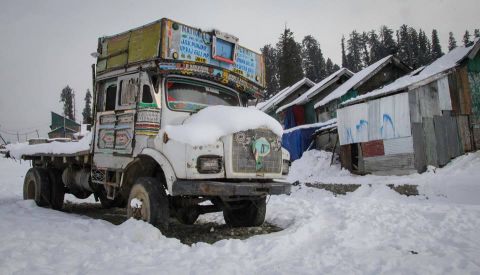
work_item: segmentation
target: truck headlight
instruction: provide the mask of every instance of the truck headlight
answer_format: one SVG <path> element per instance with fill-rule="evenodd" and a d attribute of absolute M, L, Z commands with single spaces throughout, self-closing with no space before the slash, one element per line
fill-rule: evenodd
<path fill-rule="evenodd" d="M 282 166 L 282 173 L 283 175 L 287 175 L 289 172 L 290 161 L 289 160 L 285 160 L 284 158 Z"/>
<path fill-rule="evenodd" d="M 211 155 L 207 156 L 201 156 L 197 158 L 197 169 L 199 173 L 206 174 L 212 174 L 221 172 L 223 163 L 222 158 L 221 156 L 214 156 Z"/>

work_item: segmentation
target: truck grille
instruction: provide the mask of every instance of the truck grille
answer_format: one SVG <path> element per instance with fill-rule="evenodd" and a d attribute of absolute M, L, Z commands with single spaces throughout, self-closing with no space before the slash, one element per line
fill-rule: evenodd
<path fill-rule="evenodd" d="M 253 130 L 249 130 L 235 133 L 233 136 L 232 147 L 232 165 L 234 173 L 281 173 L 282 161 L 281 139 L 271 131 L 267 129 L 257 129 Z M 270 153 L 262 158 L 262 166 L 257 172 L 256 167 L 256 163 L 252 148 L 252 142 L 263 137 L 270 143 Z"/>

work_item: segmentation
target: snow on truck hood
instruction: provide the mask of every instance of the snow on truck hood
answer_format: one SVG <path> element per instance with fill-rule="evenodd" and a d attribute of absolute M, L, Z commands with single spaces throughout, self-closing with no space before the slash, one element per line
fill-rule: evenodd
<path fill-rule="evenodd" d="M 165 130 L 169 138 L 174 140 L 194 146 L 206 145 L 213 144 L 222 137 L 236 132 L 259 128 L 268 128 L 277 135 L 281 137 L 283 133 L 283 129 L 278 121 L 263 112 L 253 108 L 225 106 L 211 106 L 203 109 L 188 118 L 180 125 L 167 125 Z"/>

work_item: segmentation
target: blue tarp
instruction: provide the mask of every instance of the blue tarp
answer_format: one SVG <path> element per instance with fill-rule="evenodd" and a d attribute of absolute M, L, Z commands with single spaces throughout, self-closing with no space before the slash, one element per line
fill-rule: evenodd
<path fill-rule="evenodd" d="M 303 152 L 307 150 L 312 141 L 312 136 L 315 131 L 321 127 L 314 127 L 312 128 L 308 128 L 298 129 L 288 133 L 285 133 L 282 137 L 282 146 L 289 151 L 290 155 L 290 160 L 293 161 L 300 158 L 302 156 Z"/>
<path fill-rule="evenodd" d="M 308 148 L 313 140 L 313 134 L 318 130 L 324 128 L 328 128 L 335 127 L 336 123 L 336 119 L 333 119 L 324 123 L 318 123 L 300 126 L 296 129 L 284 132 L 282 139 L 282 146 L 289 151 L 290 155 L 290 160 L 293 161 L 299 159 Z"/>

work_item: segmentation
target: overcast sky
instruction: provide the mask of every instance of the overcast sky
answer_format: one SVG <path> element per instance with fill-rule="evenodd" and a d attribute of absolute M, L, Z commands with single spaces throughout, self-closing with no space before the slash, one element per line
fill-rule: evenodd
<path fill-rule="evenodd" d="M 304 0 L 288 1 L 190 1 L 113 1 L 10 1 L 0 0 L 0 131 L 23 132 L 39 129 L 42 136 L 47 134 L 50 121 L 50 111 L 63 112 L 59 97 L 61 89 L 68 84 L 76 91 L 76 108 L 77 120 L 81 119 L 85 90 L 91 87 L 91 65 L 95 60 L 89 55 L 96 50 L 98 37 L 117 33 L 166 17 L 203 29 L 216 28 L 239 37 L 241 45 L 256 50 L 268 43 L 275 44 L 285 25 L 293 31 L 298 42 L 309 33 L 318 39 L 325 56 L 337 63 L 341 62 L 340 41 L 342 35 L 346 35 L 353 30 L 364 31 L 378 28 L 382 23 L 396 30 L 402 24 L 424 29 L 429 34 L 433 28 L 438 28 L 443 50 L 445 51 L 449 31 L 453 31 L 458 43 L 462 38 L 464 31 L 480 27 L 479 15 L 480 0 L 459 0 L 455 1 L 439 0 L 370 0 L 360 1 L 352 0 L 308 1 Z M 7 139 L 16 140 L 15 136 L 2 134 Z"/>

